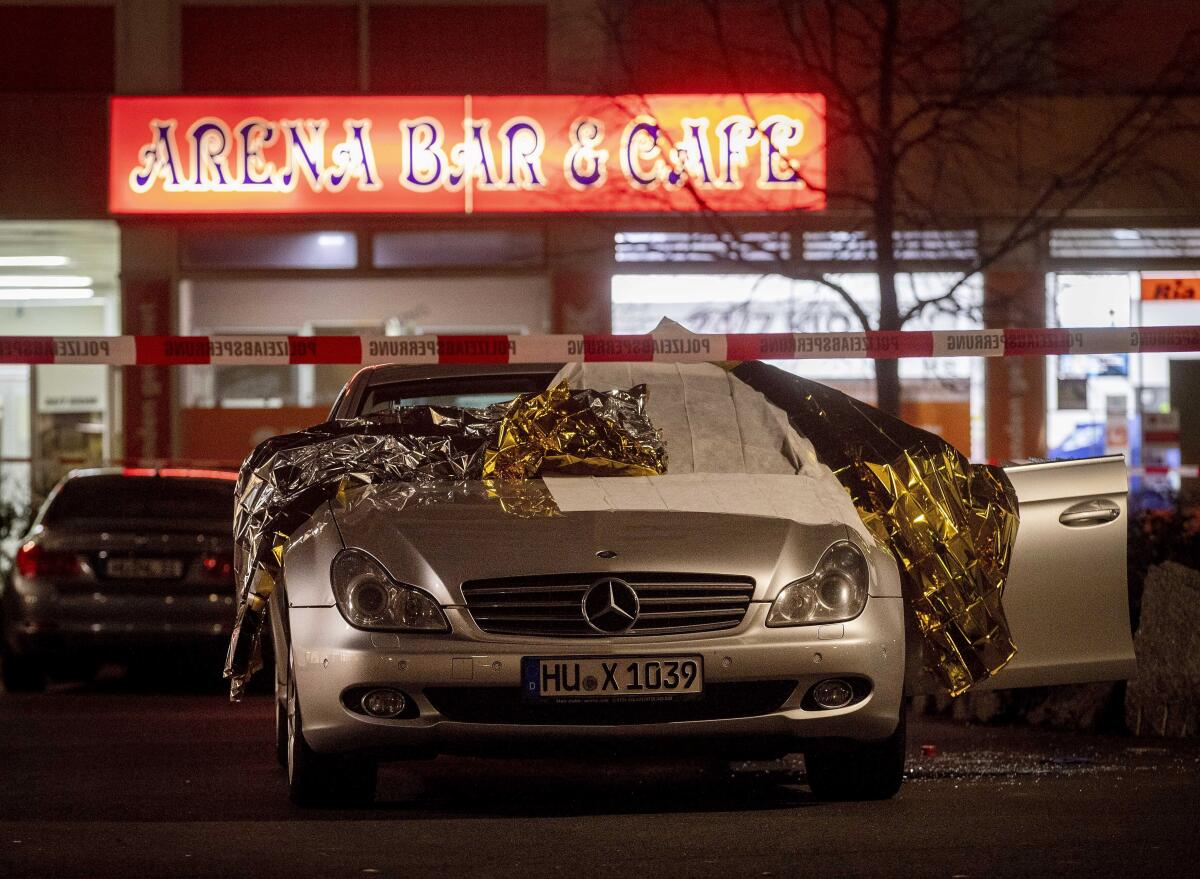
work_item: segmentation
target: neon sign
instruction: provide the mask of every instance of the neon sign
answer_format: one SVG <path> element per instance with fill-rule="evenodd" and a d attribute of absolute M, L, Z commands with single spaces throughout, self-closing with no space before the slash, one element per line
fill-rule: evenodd
<path fill-rule="evenodd" d="M 110 108 L 109 210 L 114 214 L 307 213 L 421 213 L 763 211 L 818 210 L 825 207 L 825 105 L 820 95 L 744 95 L 365 97 L 113 97 Z"/>

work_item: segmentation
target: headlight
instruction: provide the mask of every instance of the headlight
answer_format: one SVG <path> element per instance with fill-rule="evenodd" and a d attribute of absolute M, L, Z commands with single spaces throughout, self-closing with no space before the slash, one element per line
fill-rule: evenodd
<path fill-rule="evenodd" d="M 868 596 L 869 574 L 866 558 L 858 547 L 846 540 L 833 545 L 826 550 L 812 575 L 790 584 L 782 590 L 774 602 L 767 618 L 767 626 L 787 626 L 845 621 L 857 616 L 863 609 Z"/>
<path fill-rule="evenodd" d="M 417 588 L 394 582 L 381 565 L 365 552 L 353 549 L 347 549 L 338 554 L 332 565 L 331 580 L 336 602 L 344 617 L 354 626 L 373 629 L 424 631 L 449 631 L 449 625 L 440 607 L 432 597 Z"/>

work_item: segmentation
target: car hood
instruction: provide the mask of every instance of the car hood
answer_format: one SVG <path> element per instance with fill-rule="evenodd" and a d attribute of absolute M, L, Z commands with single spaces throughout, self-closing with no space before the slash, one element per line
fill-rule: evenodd
<path fill-rule="evenodd" d="M 427 589 L 443 604 L 463 604 L 461 583 L 472 580 L 557 573 L 667 572 L 751 577 L 755 582 L 755 600 L 768 600 L 786 583 L 812 572 L 823 551 L 833 542 L 850 537 L 850 530 L 841 524 L 807 525 L 772 517 L 698 512 L 601 510 L 524 517 L 507 511 L 497 501 L 478 497 L 428 505 L 413 505 L 397 502 L 404 497 L 401 488 L 391 494 L 385 485 L 364 500 L 331 508 L 344 546 L 363 549 L 378 559 L 395 579 Z"/>

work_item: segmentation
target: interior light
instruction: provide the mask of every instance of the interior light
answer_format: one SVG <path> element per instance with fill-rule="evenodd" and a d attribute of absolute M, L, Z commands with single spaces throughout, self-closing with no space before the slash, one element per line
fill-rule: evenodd
<path fill-rule="evenodd" d="M 12 301 L 17 300 L 78 300 L 91 298 L 95 295 L 93 289 L 89 287 L 81 288 L 76 287 L 66 288 L 9 288 L 0 286 L 0 300 Z"/>
<path fill-rule="evenodd" d="M 346 235 L 339 233 L 320 233 L 317 237 L 317 245 L 323 247 L 340 247 L 345 245 L 346 241 Z"/>
<path fill-rule="evenodd" d="M 1127 228 L 1116 228 L 1112 230 L 1112 238 L 1119 240 L 1140 240 L 1142 236 L 1139 230 Z"/>
<path fill-rule="evenodd" d="M 87 276 L 69 275 L 0 275 L 0 287 L 49 288 L 88 287 L 92 285 L 93 279 Z"/>
<path fill-rule="evenodd" d="M 55 255 L 34 255 L 30 256 L 0 256 L 0 267 L 59 267 L 68 265 L 70 261 L 67 257 Z"/>

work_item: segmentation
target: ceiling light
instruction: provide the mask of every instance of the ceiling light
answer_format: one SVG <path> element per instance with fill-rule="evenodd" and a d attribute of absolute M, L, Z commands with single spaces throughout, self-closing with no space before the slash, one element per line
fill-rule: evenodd
<path fill-rule="evenodd" d="M 346 245 L 346 235 L 341 233 L 320 233 L 317 237 L 317 245 L 323 247 L 340 247 Z"/>
<path fill-rule="evenodd" d="M 8 288 L 0 287 L 0 300 L 8 301 L 17 300 L 71 300 L 88 299 L 94 297 L 94 290 L 90 288 Z"/>
<path fill-rule="evenodd" d="M 92 277 L 71 275 L 6 275 L 0 274 L 0 288 L 9 287 L 34 288 L 52 288 L 89 287 L 93 282 Z"/>
<path fill-rule="evenodd" d="M 40 256 L 0 256 L 0 267 L 59 267 L 68 265 L 70 261 L 67 257 L 54 255 L 44 255 Z"/>

